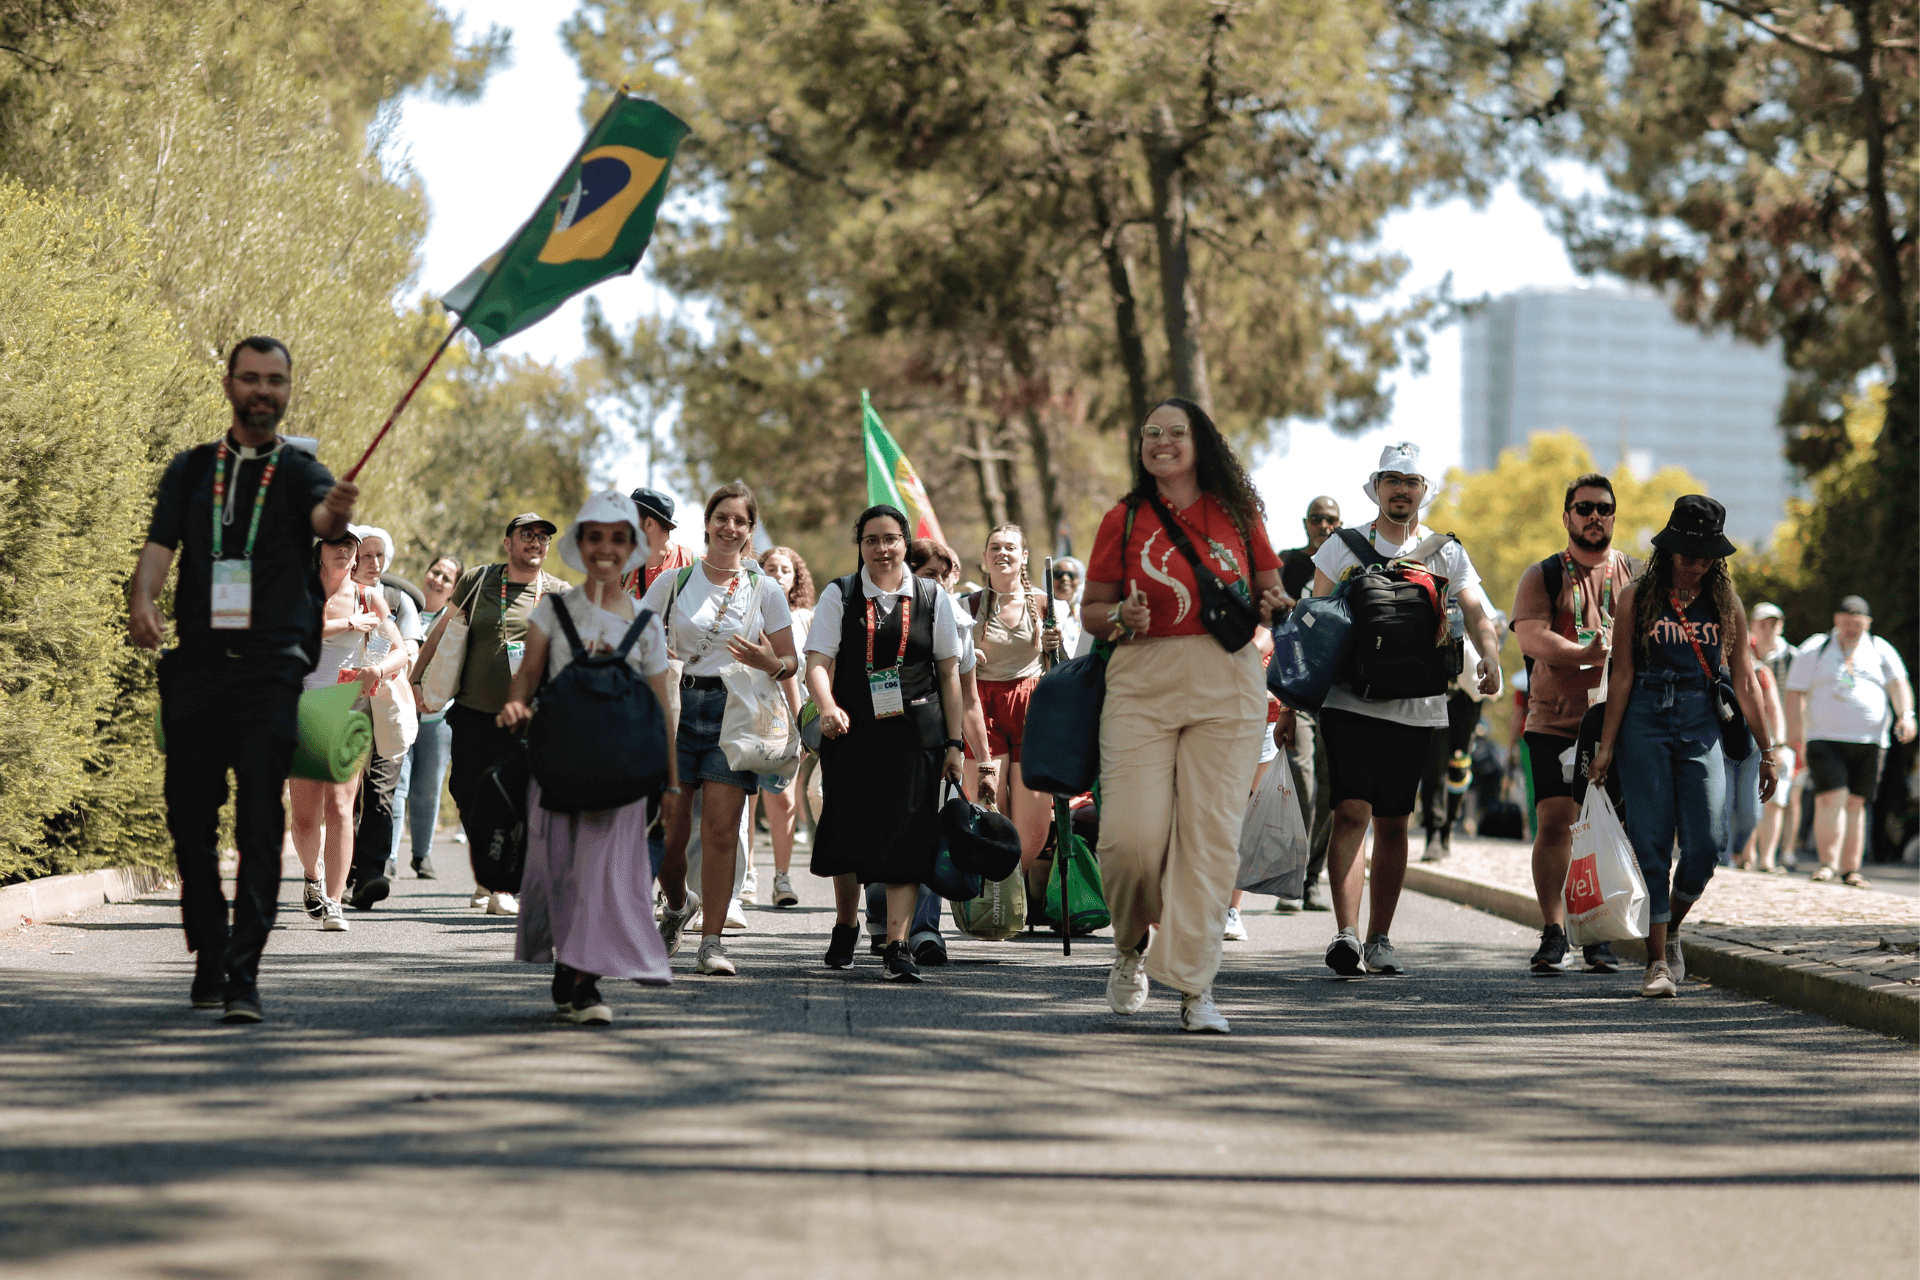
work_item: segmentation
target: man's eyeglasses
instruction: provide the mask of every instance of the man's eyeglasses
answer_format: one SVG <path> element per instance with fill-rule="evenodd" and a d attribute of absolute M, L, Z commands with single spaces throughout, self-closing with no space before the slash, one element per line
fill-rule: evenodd
<path fill-rule="evenodd" d="M 1584 517 L 1596 514 L 1602 517 L 1610 517 L 1614 515 L 1616 508 L 1615 504 L 1610 502 L 1579 501 L 1572 504 L 1571 509 L 1575 514 Z"/>
<path fill-rule="evenodd" d="M 1155 424 L 1144 425 L 1141 434 L 1144 439 L 1151 441 L 1167 440 L 1178 441 L 1187 439 L 1191 433 L 1191 426 L 1185 424 L 1166 426 Z"/>

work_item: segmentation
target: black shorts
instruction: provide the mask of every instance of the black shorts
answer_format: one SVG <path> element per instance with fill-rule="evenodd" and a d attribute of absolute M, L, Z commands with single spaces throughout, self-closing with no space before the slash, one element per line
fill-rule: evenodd
<path fill-rule="evenodd" d="M 1813 739 L 1807 742 L 1807 767 L 1812 779 L 1813 791 L 1818 794 L 1844 789 L 1854 796 L 1871 799 L 1877 790 L 1885 757 L 1885 749 L 1874 745 Z"/>
<path fill-rule="evenodd" d="M 1523 740 L 1528 756 L 1534 804 L 1554 798 L 1573 798 L 1574 786 L 1573 781 L 1565 780 L 1560 757 L 1576 744 L 1576 738 L 1540 732 L 1524 732 Z"/>
<path fill-rule="evenodd" d="M 1432 726 L 1412 726 L 1349 711 L 1329 708 L 1318 713 L 1319 725 L 1325 741 L 1329 765 L 1330 804 L 1336 806 L 1347 798 L 1368 802 L 1374 817 L 1394 818 L 1411 815 L 1434 732 Z"/>

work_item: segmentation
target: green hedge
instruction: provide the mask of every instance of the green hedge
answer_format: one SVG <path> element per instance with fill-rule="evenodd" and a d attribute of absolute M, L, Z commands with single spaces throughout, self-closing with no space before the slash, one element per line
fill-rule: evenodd
<path fill-rule="evenodd" d="M 160 469 L 171 453 L 216 428 L 224 414 L 214 370 L 194 359 L 146 278 L 147 250 L 137 223 L 109 206 L 31 190 L 11 179 L 0 181 L 0 882 L 111 863 L 164 862 L 169 857 L 159 793 L 160 761 L 152 743 L 153 657 L 126 642 L 124 592 Z"/>

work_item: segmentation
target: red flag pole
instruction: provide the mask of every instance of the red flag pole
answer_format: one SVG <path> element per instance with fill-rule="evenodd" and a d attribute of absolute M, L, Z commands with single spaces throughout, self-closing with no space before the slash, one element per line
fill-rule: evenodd
<path fill-rule="evenodd" d="M 343 476 L 348 482 L 354 481 L 359 473 L 389 432 L 400 414 L 423 383 L 441 356 L 464 326 L 461 320 L 454 325 L 395 406 L 387 419 L 354 466 Z"/>

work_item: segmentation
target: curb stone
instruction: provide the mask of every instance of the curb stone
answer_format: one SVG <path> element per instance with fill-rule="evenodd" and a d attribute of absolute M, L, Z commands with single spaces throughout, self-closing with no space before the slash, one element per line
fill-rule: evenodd
<path fill-rule="evenodd" d="M 47 877 L 0 888 L 0 930 L 24 927 L 106 904 L 131 900 L 173 883 L 173 876 L 158 867 L 135 866 Z"/>
<path fill-rule="evenodd" d="M 1920 1043 L 1920 986 L 1884 980 L 1846 968 L 1752 946 L 1725 932 L 1725 926 L 1704 926 L 1681 937 L 1688 972 L 1724 986 L 1850 1025 Z M 1543 927 L 1538 903 L 1532 894 L 1417 864 L 1407 866 L 1405 888 L 1478 909 L 1535 929 Z M 1612 943 L 1616 952 L 1643 965 L 1647 957 L 1643 941 Z"/>

